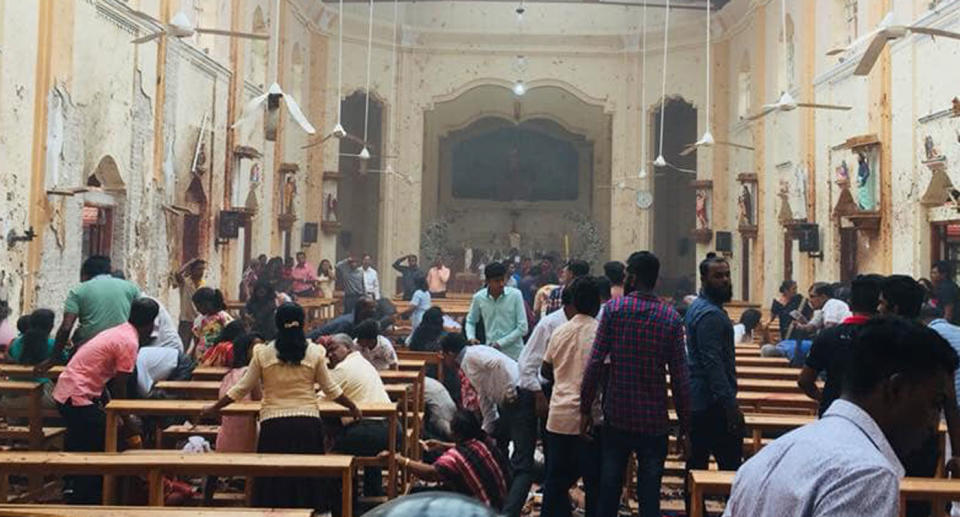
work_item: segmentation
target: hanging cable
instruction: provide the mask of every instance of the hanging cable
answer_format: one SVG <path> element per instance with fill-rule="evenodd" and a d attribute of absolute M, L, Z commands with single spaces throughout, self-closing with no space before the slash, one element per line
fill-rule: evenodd
<path fill-rule="evenodd" d="M 707 0 L 706 33 L 706 117 L 705 136 L 710 133 L 711 112 L 712 108 L 711 103 L 711 13 L 711 1 Z"/>
<path fill-rule="evenodd" d="M 339 27 L 338 32 L 338 69 L 337 106 L 337 125 L 341 125 L 342 115 L 342 84 L 343 42 L 343 23 L 344 11 L 343 0 L 339 0 L 339 8 L 338 23 Z"/>
<path fill-rule="evenodd" d="M 664 36 L 663 61 L 662 70 L 662 89 L 660 109 L 660 122 L 658 160 L 661 164 L 664 160 L 663 153 L 663 142 L 665 114 L 666 107 L 665 105 L 666 87 L 667 65 L 667 59 L 669 27 L 670 0 L 666 0 L 665 9 Z"/>
<path fill-rule="evenodd" d="M 641 122 L 641 164 L 639 174 L 640 179 L 646 178 L 647 142 L 647 137 L 646 132 L 648 121 L 646 115 L 646 61 L 647 39 L 647 19 L 646 15 L 647 1 L 643 0 L 642 5 L 641 69 L 641 77 L 640 81 L 641 89 L 641 113 L 643 113 L 643 119 Z"/>
<path fill-rule="evenodd" d="M 365 99 L 364 130 L 363 140 L 365 149 L 368 139 L 369 114 L 370 94 L 370 81 L 372 57 L 372 38 L 373 28 L 374 0 L 369 0 L 368 30 L 368 40 L 367 51 L 366 74 Z"/>

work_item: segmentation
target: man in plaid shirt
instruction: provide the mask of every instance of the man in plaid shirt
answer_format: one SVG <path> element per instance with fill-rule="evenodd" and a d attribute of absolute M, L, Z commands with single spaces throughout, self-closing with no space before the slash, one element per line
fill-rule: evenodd
<path fill-rule="evenodd" d="M 684 333 L 682 319 L 673 308 L 656 297 L 652 292 L 658 279 L 660 264 L 656 256 L 648 251 L 634 252 L 628 259 L 625 289 L 629 294 L 606 304 L 600 321 L 597 335 L 582 383 L 580 406 L 584 434 L 591 434 L 591 408 L 600 386 L 601 371 L 609 357 L 608 379 L 603 388 L 603 426 L 600 434 L 602 470 L 597 515 L 601 517 L 613 517 L 617 515 L 626 462 L 631 452 L 636 452 L 638 461 L 637 488 L 641 517 L 660 516 L 660 491 L 668 440 L 667 366 L 670 374 L 674 402 L 680 422 L 680 443 L 686 448 L 690 417 L 690 391 L 684 344 Z"/>

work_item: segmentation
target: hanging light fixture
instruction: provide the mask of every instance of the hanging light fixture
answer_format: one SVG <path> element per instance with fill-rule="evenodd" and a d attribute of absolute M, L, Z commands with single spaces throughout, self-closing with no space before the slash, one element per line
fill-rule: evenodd
<path fill-rule="evenodd" d="M 514 64 L 514 72 L 518 75 L 518 79 L 514 83 L 512 89 L 515 95 L 519 97 L 525 94 L 527 89 L 523 79 L 527 66 L 527 62 L 525 56 L 521 55 L 517 55 Z"/>
<path fill-rule="evenodd" d="M 523 96 L 526 92 L 526 88 L 525 84 L 522 79 L 517 79 L 512 87 L 513 91 L 516 96 Z"/>
<path fill-rule="evenodd" d="M 523 23 L 525 11 L 526 11 L 523 0 L 520 0 L 519 4 L 515 10 L 517 22 L 519 26 Z"/>

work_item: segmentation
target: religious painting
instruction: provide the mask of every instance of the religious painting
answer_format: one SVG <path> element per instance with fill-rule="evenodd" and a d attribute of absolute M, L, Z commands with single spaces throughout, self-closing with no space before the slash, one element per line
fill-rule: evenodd
<path fill-rule="evenodd" d="M 495 127 L 454 143 L 451 150 L 452 193 L 454 198 L 499 201 L 576 201 L 579 196 L 579 166 L 581 162 L 580 151 L 571 141 L 560 138 L 532 120 L 516 126 Z"/>

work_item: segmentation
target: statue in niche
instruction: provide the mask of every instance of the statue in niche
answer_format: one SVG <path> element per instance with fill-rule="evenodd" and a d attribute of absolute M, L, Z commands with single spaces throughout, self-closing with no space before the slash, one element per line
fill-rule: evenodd
<path fill-rule="evenodd" d="M 744 184 L 741 188 L 741 192 L 738 198 L 739 220 L 739 224 L 742 226 L 754 226 L 753 209 L 753 203 L 752 194 L 749 187 Z"/>
<path fill-rule="evenodd" d="M 698 190 L 696 196 L 696 211 L 697 229 L 709 229 L 709 223 L 707 215 L 707 198 L 706 193 L 702 190 Z"/>
<path fill-rule="evenodd" d="M 789 203 L 790 193 L 788 181 L 781 180 L 779 190 L 777 195 L 781 200 L 781 208 L 778 219 L 782 222 L 787 222 L 794 219 L 793 213 Z"/>
<path fill-rule="evenodd" d="M 328 193 L 326 197 L 325 205 L 326 211 L 326 216 L 325 220 L 331 222 L 337 222 L 338 218 L 337 211 L 338 201 L 336 197 L 332 193 Z"/>
<path fill-rule="evenodd" d="M 843 160 L 839 166 L 835 170 L 838 185 L 844 185 L 849 183 L 849 168 L 847 164 L 846 160 Z"/>
<path fill-rule="evenodd" d="M 195 173 L 199 175 L 203 175 L 207 170 L 206 142 L 201 142 L 198 152 L 197 157 L 195 169 Z"/>
<path fill-rule="evenodd" d="M 294 214 L 294 201 L 297 190 L 295 179 L 292 175 L 288 175 L 284 181 L 283 190 L 283 206 L 285 214 Z"/>
<path fill-rule="evenodd" d="M 249 180 L 251 184 L 255 185 L 259 184 L 262 180 L 262 171 L 261 167 L 259 163 L 254 163 L 250 170 L 250 180 Z"/>
<path fill-rule="evenodd" d="M 807 201 L 807 171 L 805 163 L 800 162 L 794 169 L 794 181 L 796 188 L 796 198 L 795 198 L 797 209 L 796 218 L 802 219 L 806 219 Z"/>
<path fill-rule="evenodd" d="M 936 147 L 932 136 L 927 135 L 924 140 L 924 147 L 926 158 L 926 160 L 934 160 L 940 157 L 941 155 L 940 151 Z"/>
<path fill-rule="evenodd" d="M 519 251 L 521 244 L 521 236 L 517 229 L 517 223 L 519 216 L 519 212 L 515 210 L 511 211 L 512 223 L 511 230 L 508 235 L 509 247 L 512 249 Z"/>
<path fill-rule="evenodd" d="M 864 151 L 858 151 L 857 192 L 857 201 L 860 209 L 868 211 L 873 210 L 876 202 L 874 188 L 875 181 L 873 172 L 871 171 L 868 158 Z"/>
<path fill-rule="evenodd" d="M 473 251 L 469 244 L 466 244 L 464 250 L 464 265 L 463 272 L 470 272 L 473 262 Z"/>

